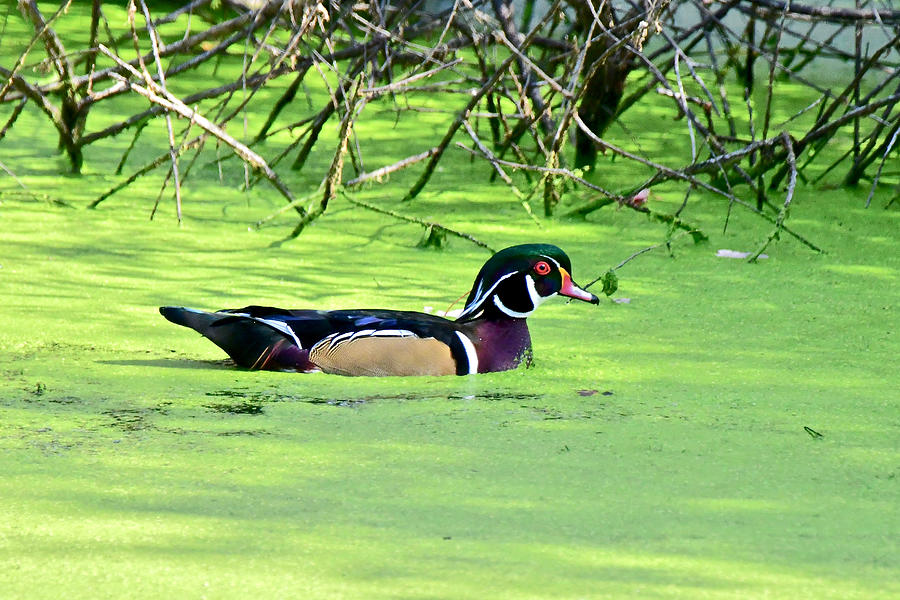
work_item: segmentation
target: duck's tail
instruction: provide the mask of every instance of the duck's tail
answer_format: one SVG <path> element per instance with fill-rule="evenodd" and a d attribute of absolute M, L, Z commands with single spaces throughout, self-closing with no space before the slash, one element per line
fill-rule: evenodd
<path fill-rule="evenodd" d="M 315 368 L 308 361 L 308 350 L 301 349 L 296 341 L 296 337 L 281 323 L 270 322 L 245 315 L 222 312 L 212 313 L 184 307 L 166 306 L 159 308 L 160 313 L 169 321 L 195 330 L 224 350 L 238 366 L 252 369 L 309 371 Z"/>

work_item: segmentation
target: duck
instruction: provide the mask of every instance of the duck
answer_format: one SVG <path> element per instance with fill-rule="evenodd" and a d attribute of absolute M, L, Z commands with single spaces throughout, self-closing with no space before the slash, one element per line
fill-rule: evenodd
<path fill-rule="evenodd" d="M 254 305 L 211 312 L 176 306 L 163 306 L 158 310 L 169 321 L 195 330 L 224 350 L 237 366 L 252 370 L 294 371 L 304 373 L 320 372 L 351 376 L 415 376 L 468 375 L 509 370 L 532 362 L 532 344 L 526 320 L 544 302 L 556 295 L 599 305 L 597 296 L 580 287 L 573 281 L 571 260 L 559 247 L 549 244 L 520 244 L 496 252 L 479 270 L 460 315 L 454 319 L 424 312 L 378 309 L 323 310 L 305 309 L 293 310 Z"/>

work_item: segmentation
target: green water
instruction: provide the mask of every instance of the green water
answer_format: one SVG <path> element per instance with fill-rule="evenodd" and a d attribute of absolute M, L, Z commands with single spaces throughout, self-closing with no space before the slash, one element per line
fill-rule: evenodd
<path fill-rule="evenodd" d="M 757 266 L 715 256 L 717 249 L 754 250 L 770 226 L 737 210 L 724 234 L 725 204 L 696 193 L 683 216 L 711 237 L 696 247 L 682 236 L 669 255 L 662 249 L 643 255 L 620 270 L 619 303 L 545 303 L 531 320 L 535 367 L 472 377 L 363 379 L 234 370 L 214 345 L 158 316 L 158 305 L 177 304 L 212 309 L 258 303 L 285 307 L 443 309 L 467 289 L 488 253 L 459 239 L 443 252 L 415 249 L 422 228 L 356 208 L 340 198 L 295 241 L 280 243 L 294 222 L 288 214 L 257 231 L 251 224 L 284 205 L 272 188 L 239 189 L 243 173 L 231 160 L 221 182 L 210 150 L 185 187 L 185 223 L 177 227 L 170 193 L 165 194 L 155 221 L 148 218 L 163 176 L 156 173 L 90 211 L 83 207 L 121 179 L 111 173 L 130 135 L 88 149 L 83 176 L 62 176 L 53 131 L 29 108 L 0 147 L 0 158 L 30 191 L 3 176 L 0 185 L 0 598 L 196 597 L 411 598 L 896 598 L 900 593 L 900 377 L 897 370 L 898 211 L 882 209 L 890 193 L 879 190 L 871 209 L 862 208 L 868 191 L 799 187 L 788 223 L 828 251 L 820 256 L 787 237 L 773 243 Z M 403 173 L 359 193 L 359 198 L 466 231 L 498 248 L 521 242 L 556 242 L 572 256 L 575 278 L 582 284 L 664 236 L 664 228 L 628 210 L 603 209 L 584 222 L 544 221 L 537 227 L 503 186 L 487 183 L 488 169 L 455 152 L 420 199 L 403 207 L 397 202 L 419 172 Z M 367 107 L 387 120 L 360 124 L 360 141 L 371 169 L 425 149 L 442 126 L 434 115 L 404 116 L 394 128 L 389 104 Z M 331 147 L 313 155 L 303 174 L 282 170 L 297 195 L 316 188 Z M 125 173 L 164 151 L 161 122 L 154 124 Z M 91 117 L 89 131 L 122 118 L 142 102 L 129 99 Z M 677 188 L 661 187 L 650 205 L 673 211 L 683 199 Z M 665 138 L 648 136 L 640 141 L 651 154 L 667 147 Z M 620 187 L 628 185 L 621 160 L 614 165 Z M 277 139 L 260 150 L 268 157 L 277 152 Z"/>
<path fill-rule="evenodd" d="M 676 247 L 676 258 L 652 252 L 622 269 L 620 292 L 631 304 L 548 303 L 531 319 L 536 359 L 533 369 L 473 377 L 362 379 L 233 370 L 211 343 L 158 317 L 156 306 L 175 302 L 209 309 L 258 302 L 300 307 L 382 306 L 407 309 L 447 305 L 467 287 L 486 254 L 459 241 L 444 253 L 412 249 L 419 231 L 341 205 L 296 241 L 271 249 L 281 231 L 248 232 L 252 210 L 242 201 L 197 205 L 182 229 L 127 206 L 95 212 L 6 199 L 0 207 L 4 231 L 0 323 L 0 585 L 6 597 L 246 597 L 247 593 L 289 597 L 471 597 L 890 598 L 899 593 L 897 305 L 896 214 L 853 208 L 836 196 L 819 202 L 808 194 L 794 217 L 810 234 L 829 241 L 826 257 L 782 241 L 759 266 L 715 257 L 717 247 L 745 248 L 752 235 L 713 233 L 710 245 Z M 491 224 L 474 212 L 461 223 L 497 245 L 536 239 L 556 241 L 570 252 L 579 280 L 594 276 L 652 238 L 645 219 L 610 210 L 593 224 L 547 223 L 541 230 Z"/>

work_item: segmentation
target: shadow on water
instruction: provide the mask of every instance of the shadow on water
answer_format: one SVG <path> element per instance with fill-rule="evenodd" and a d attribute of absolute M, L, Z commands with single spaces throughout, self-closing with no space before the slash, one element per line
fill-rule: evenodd
<path fill-rule="evenodd" d="M 374 394 L 355 397 L 296 396 L 263 390 L 251 390 L 247 388 L 234 388 L 207 392 L 207 396 L 218 398 L 235 399 L 234 403 L 220 402 L 204 405 L 204 407 L 214 412 L 237 414 L 264 414 L 264 404 L 286 402 L 345 407 L 357 407 L 375 402 L 436 400 L 459 401 L 512 401 L 541 402 L 543 394 L 506 392 L 500 391 L 463 395 L 463 394 L 434 395 L 411 393 Z"/>
<path fill-rule="evenodd" d="M 174 358 L 161 358 L 159 359 L 140 359 L 118 360 L 98 360 L 97 363 L 109 365 L 140 367 L 160 367 L 186 369 L 236 369 L 233 362 L 229 359 L 217 360 L 197 360 Z"/>
<path fill-rule="evenodd" d="M 111 422 L 107 426 L 129 432 L 139 431 L 156 428 L 148 418 L 152 413 L 163 415 L 169 414 L 167 409 L 162 406 L 147 408 L 123 408 L 106 410 L 101 413 L 111 418 Z"/>
<path fill-rule="evenodd" d="M 168 402 L 154 407 L 144 408 L 125 408 L 102 411 L 103 414 L 112 420 L 104 426 L 130 433 L 152 431 L 180 435 L 197 434 L 204 435 L 227 436 L 252 436 L 271 435 L 268 431 L 260 429 L 240 429 L 220 431 L 213 431 L 198 429 L 185 429 L 178 427 L 170 428 L 162 427 L 152 421 L 152 417 L 156 415 L 164 416 L 169 414 L 168 406 L 172 404 Z M 258 405 L 252 405 L 248 403 L 241 409 L 233 406 L 221 405 L 221 409 L 214 409 L 220 412 L 251 414 L 261 414 L 262 408 Z"/>

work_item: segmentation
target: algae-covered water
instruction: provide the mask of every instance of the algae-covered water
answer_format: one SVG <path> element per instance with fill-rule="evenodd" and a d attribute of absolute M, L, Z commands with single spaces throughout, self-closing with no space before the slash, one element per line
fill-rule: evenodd
<path fill-rule="evenodd" d="M 757 265 L 715 256 L 718 249 L 753 250 L 770 226 L 737 210 L 723 233 L 726 205 L 696 193 L 682 216 L 703 229 L 711 241 L 694 246 L 683 236 L 672 247 L 643 254 L 620 270 L 620 291 L 599 306 L 550 300 L 530 320 L 536 360 L 531 369 L 470 377 L 370 379 L 235 370 L 213 344 L 160 318 L 156 307 L 170 303 L 213 309 L 257 303 L 296 308 L 445 308 L 467 290 L 488 252 L 458 239 L 442 252 L 414 248 L 422 228 L 354 207 L 341 198 L 295 241 L 281 243 L 293 221 L 287 214 L 258 230 L 251 225 L 284 204 L 271 188 L 238 189 L 244 175 L 232 160 L 220 180 L 211 154 L 185 186 L 185 223 L 177 227 L 169 194 L 152 222 L 148 217 L 163 177 L 159 172 L 89 211 L 84 206 L 121 179 L 111 172 L 130 136 L 88 150 L 83 176 L 61 176 L 52 130 L 29 107 L 0 147 L 0 157 L 30 191 L 5 176 L 0 182 L 0 598 L 198 597 L 395 598 L 896 598 L 900 593 L 900 390 L 897 300 L 900 287 L 897 210 L 883 210 L 884 194 L 864 209 L 866 191 L 798 187 L 789 224 L 827 250 L 822 256 L 784 236 Z M 665 229 L 628 210 L 604 209 L 583 222 L 545 220 L 538 228 L 502 185 L 489 185 L 488 169 L 452 152 L 427 193 L 407 206 L 397 202 L 418 173 L 398 173 L 389 183 L 358 192 L 361 198 L 466 231 L 498 248 L 521 242 L 554 242 L 568 251 L 581 284 L 664 237 Z M 428 118 L 360 131 L 373 168 L 424 149 L 440 126 Z M 297 195 L 318 185 L 321 171 L 285 171 Z M 136 150 L 133 169 L 164 149 L 159 131 Z M 664 186 L 651 197 L 651 206 L 674 211 L 683 197 Z M 98 126 L 130 113 L 127 102 L 88 121 Z M 312 164 L 328 164 L 330 149 L 312 157 Z M 648 150 L 665 140 L 647 138 Z"/>
<path fill-rule="evenodd" d="M 621 270 L 620 304 L 546 303 L 531 320 L 536 359 L 533 369 L 471 377 L 364 379 L 233 370 L 210 343 L 161 319 L 155 307 L 173 302 L 212 309 L 258 302 L 300 307 L 386 306 L 409 309 L 447 305 L 468 286 L 486 253 L 460 243 L 443 253 L 413 249 L 418 232 L 366 213 L 325 218 L 295 242 L 272 248 L 277 232 L 249 232 L 247 206 L 207 202 L 180 228 L 127 206 L 93 212 L 4 199 L 0 324 L 0 585 L 4 597 L 311 597 L 456 597 L 891 598 L 898 589 L 898 383 L 896 214 L 816 204 L 805 229 L 830 241 L 826 257 L 784 241 L 759 266 L 715 257 L 715 248 L 739 245 L 751 239 L 713 233 L 710 244 L 645 255 Z M 610 212 L 593 225 L 552 223 L 524 233 L 464 219 L 499 245 L 533 239 L 552 240 L 567 248 L 582 282 L 647 242 L 648 224 L 628 214 Z"/>

